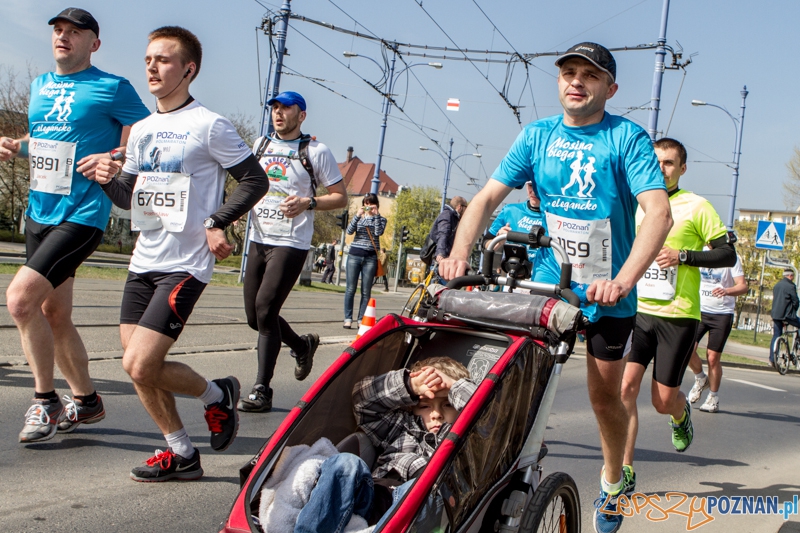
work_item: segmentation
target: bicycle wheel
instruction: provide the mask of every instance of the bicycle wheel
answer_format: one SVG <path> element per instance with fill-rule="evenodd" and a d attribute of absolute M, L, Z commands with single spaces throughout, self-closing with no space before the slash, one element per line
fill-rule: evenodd
<path fill-rule="evenodd" d="M 414 316 L 420 305 L 425 294 L 426 289 L 424 284 L 418 284 L 415 288 L 411 295 L 405 304 L 401 312 L 402 316 L 410 318 Z"/>
<path fill-rule="evenodd" d="M 789 348 L 787 340 L 783 337 L 779 337 L 776 341 L 773 352 L 776 369 L 781 375 L 785 375 L 789 366 Z"/>
<path fill-rule="evenodd" d="M 519 531 L 523 533 L 579 533 L 581 520 L 580 511 L 580 501 L 577 487 L 573 479 L 567 473 L 557 472 L 549 475 L 540 483 L 523 514 Z"/>

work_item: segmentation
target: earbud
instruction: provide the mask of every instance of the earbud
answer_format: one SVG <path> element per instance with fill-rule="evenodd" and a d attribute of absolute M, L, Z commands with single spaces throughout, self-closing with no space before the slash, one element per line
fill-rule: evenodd
<path fill-rule="evenodd" d="M 192 72 L 192 70 L 190 69 L 188 69 L 184 76 L 184 78 L 187 78 Z"/>

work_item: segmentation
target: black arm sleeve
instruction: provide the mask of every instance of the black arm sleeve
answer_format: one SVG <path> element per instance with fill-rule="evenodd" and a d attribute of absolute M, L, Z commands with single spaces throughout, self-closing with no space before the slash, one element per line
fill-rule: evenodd
<path fill-rule="evenodd" d="M 251 154 L 248 158 L 233 167 L 226 169 L 239 184 L 228 199 L 215 213 L 210 216 L 221 229 L 226 227 L 247 213 L 269 191 L 269 183 L 266 175 L 255 156 Z"/>
<path fill-rule="evenodd" d="M 128 210 L 131 209 L 132 191 L 136 183 L 137 175 L 128 173 L 123 171 L 118 176 L 107 183 L 100 185 L 105 193 L 117 207 Z"/>
<path fill-rule="evenodd" d="M 702 251 L 687 251 L 687 259 L 686 264 L 690 266 L 708 268 L 714 268 L 731 267 L 736 264 L 736 254 L 734 246 L 728 243 L 717 244 L 712 240 L 712 250 Z"/>

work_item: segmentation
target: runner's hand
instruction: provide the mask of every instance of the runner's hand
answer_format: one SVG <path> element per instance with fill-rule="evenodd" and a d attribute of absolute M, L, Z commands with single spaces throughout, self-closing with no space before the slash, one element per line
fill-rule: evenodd
<path fill-rule="evenodd" d="M 278 208 L 283 212 L 286 217 L 291 219 L 296 217 L 307 209 L 309 202 L 304 198 L 295 195 L 291 195 L 282 200 Z"/>
<path fill-rule="evenodd" d="M 727 294 L 725 288 L 721 287 L 715 287 L 712 291 L 712 296 L 716 297 L 717 298 L 722 298 L 726 296 L 727 296 Z"/>
<path fill-rule="evenodd" d="M 14 157 L 18 154 L 22 144 L 18 141 L 7 137 L 0 137 L 0 161 L 7 161 Z"/>
<path fill-rule="evenodd" d="M 105 158 L 100 160 L 97 164 L 91 177 L 85 176 L 92 181 L 92 179 L 102 185 L 109 183 L 120 171 L 122 167 L 122 163 L 120 162 L 114 161 L 109 158 Z"/>
<path fill-rule="evenodd" d="M 84 175 L 88 179 L 94 179 L 96 168 L 99 162 L 104 159 L 110 159 L 108 151 L 102 153 L 94 154 L 86 156 L 77 162 L 76 171 Z"/>
<path fill-rule="evenodd" d="M 448 281 L 460 276 L 465 275 L 469 265 L 466 261 L 453 258 L 446 258 L 438 263 L 438 273 L 440 277 Z"/>
<path fill-rule="evenodd" d="M 228 257 L 233 252 L 233 246 L 227 242 L 224 231 L 219 228 L 213 228 L 209 229 L 206 229 L 207 242 L 210 250 L 217 260 L 222 260 Z"/>
<path fill-rule="evenodd" d="M 497 236 L 503 235 L 510 231 L 511 231 L 511 229 L 510 224 L 506 224 L 506 225 L 499 229 L 496 235 Z"/>
<path fill-rule="evenodd" d="M 661 250 L 655 260 L 659 267 L 659 268 L 664 269 L 673 266 L 677 266 L 680 264 L 679 259 L 679 250 L 675 250 L 665 246 Z"/>
<path fill-rule="evenodd" d="M 617 280 L 595 280 L 589 287 L 586 292 L 586 296 L 589 303 L 596 303 L 603 306 L 614 306 L 623 298 L 627 296 L 631 289 L 630 287 L 626 287 Z"/>

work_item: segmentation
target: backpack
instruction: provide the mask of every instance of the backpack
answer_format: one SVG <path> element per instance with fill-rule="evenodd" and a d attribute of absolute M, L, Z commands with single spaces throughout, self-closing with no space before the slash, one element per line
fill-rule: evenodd
<path fill-rule="evenodd" d="M 312 187 L 313 195 L 316 195 L 317 183 L 313 167 L 311 164 L 308 149 L 309 144 L 314 138 L 307 134 L 301 134 L 299 148 L 296 154 L 290 157 L 290 159 L 296 159 L 300 160 L 302 166 L 306 170 L 310 177 Z M 255 154 L 256 158 L 259 162 L 265 152 L 271 140 L 268 136 L 263 136 Z"/>
<path fill-rule="evenodd" d="M 436 243 L 431 236 L 430 232 L 427 236 L 421 249 L 419 257 L 422 262 L 427 265 L 430 266 L 435 258 L 436 254 Z"/>

